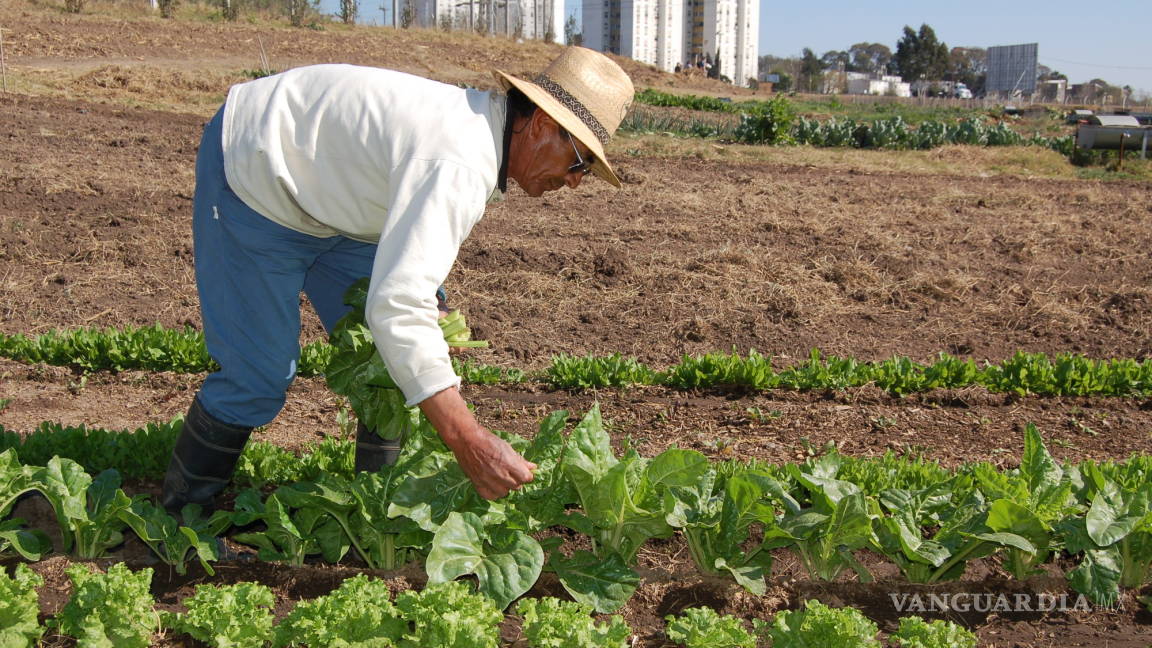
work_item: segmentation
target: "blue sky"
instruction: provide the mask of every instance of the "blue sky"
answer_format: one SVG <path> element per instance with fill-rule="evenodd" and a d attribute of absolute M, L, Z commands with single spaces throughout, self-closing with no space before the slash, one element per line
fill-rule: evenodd
<path fill-rule="evenodd" d="M 1040 63 L 1065 73 L 1073 84 L 1097 78 L 1152 93 L 1152 0 L 1075 1 L 1069 0 L 963 0 L 900 0 L 796 2 L 761 0 L 760 53 L 795 57 L 807 46 L 819 55 L 829 50 L 843 50 L 858 42 L 878 42 L 894 48 L 906 24 L 917 30 L 923 22 L 931 26 L 942 41 L 952 46 L 981 47 L 1037 42 Z M 566 0 L 566 12 L 580 18 L 580 0 Z M 337 0 L 321 0 L 325 11 L 333 11 Z M 379 11 L 367 18 L 380 18 Z"/>

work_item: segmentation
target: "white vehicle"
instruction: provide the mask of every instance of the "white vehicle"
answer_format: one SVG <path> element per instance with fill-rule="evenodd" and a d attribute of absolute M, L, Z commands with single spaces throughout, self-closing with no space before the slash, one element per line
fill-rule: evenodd
<path fill-rule="evenodd" d="M 961 83 L 956 83 L 954 90 L 954 97 L 960 99 L 969 99 L 973 98 L 972 92 L 970 90 L 965 84 Z"/>

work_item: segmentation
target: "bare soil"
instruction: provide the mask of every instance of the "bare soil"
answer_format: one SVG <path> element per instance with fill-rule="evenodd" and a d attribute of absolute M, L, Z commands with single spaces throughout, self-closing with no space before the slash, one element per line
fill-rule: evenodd
<path fill-rule="evenodd" d="M 478 362 L 530 370 L 544 368 L 555 353 L 632 356 L 660 368 L 676 363 L 682 354 L 755 349 L 786 365 L 803 359 L 811 348 L 867 360 L 902 355 L 928 362 L 939 352 L 998 362 L 1018 350 L 1146 359 L 1152 352 L 1152 187 L 1148 183 L 1037 179 L 1021 175 L 935 174 L 883 169 L 883 153 L 866 167 L 771 163 L 700 156 L 649 157 L 624 136 L 611 149 L 627 185 L 619 192 L 596 180 L 534 200 L 515 190 L 485 216 L 463 248 L 449 282 L 449 297 L 493 348 L 469 353 Z M 331 28 L 323 32 L 254 25 L 62 14 L 52 6 L 4 0 L 7 65 L 35 94 L 0 94 L 0 330 L 10 334 L 89 326 L 199 326 L 189 224 L 195 155 L 202 123 L 264 46 L 277 67 L 335 60 L 391 66 L 447 81 L 488 85 L 492 66 L 523 73 L 538 69 L 557 51 L 554 46 L 478 40 L 434 32 Z M 948 465 L 983 459 L 1008 467 L 1018 461 L 1025 424 L 1037 424 L 1054 455 L 1065 460 L 1121 458 L 1150 450 L 1152 402 L 1146 399 L 1017 398 L 974 389 L 893 398 L 871 387 L 836 393 L 681 392 L 652 388 L 571 393 L 529 385 L 465 388 L 485 425 L 530 435 L 540 417 L 558 408 L 580 413 L 599 401 L 616 439 L 650 454 L 677 444 L 714 456 L 793 461 L 834 442 L 843 453 L 874 456 L 888 450 L 924 454 Z M 42 421 L 131 429 L 184 412 L 202 377 L 138 372 L 81 376 L 63 368 L 0 363 L 0 426 L 26 433 Z M 898 618 L 888 594 L 911 590 L 900 582 L 818 584 L 804 580 L 784 553 L 778 559 L 770 596 L 757 598 L 696 575 L 678 539 L 645 549 L 646 584 L 624 612 L 646 646 L 660 646 L 662 616 L 695 604 L 762 619 L 807 597 L 859 605 L 890 631 Z M 1132 599 L 1121 611 L 965 615 L 985 646 L 1145 646 L 1152 640 L 1148 613 Z M 336 432 L 340 403 L 318 379 L 299 379 L 280 418 L 257 434 L 293 449 Z M 356 566 L 287 567 L 235 562 L 220 567 L 223 580 L 260 580 L 275 588 L 280 615 L 297 599 L 329 591 Z M 1009 583 L 994 563 L 972 570 L 962 591 L 1061 590 L 1061 581 Z M 628 63 L 637 85 L 715 92 L 709 81 L 671 77 Z M 63 557 L 35 566 L 52 577 L 42 596 L 46 613 L 64 601 Z M 164 605 L 174 605 L 203 575 L 178 578 L 158 573 L 155 588 Z M 302 342 L 324 337 L 307 305 Z M 388 576 L 398 589 L 420 583 L 419 569 Z M 959 162 L 980 152 L 957 146 L 936 155 Z M 144 554 L 125 547 L 127 559 L 143 565 Z M 560 593 L 546 579 L 534 593 Z"/>

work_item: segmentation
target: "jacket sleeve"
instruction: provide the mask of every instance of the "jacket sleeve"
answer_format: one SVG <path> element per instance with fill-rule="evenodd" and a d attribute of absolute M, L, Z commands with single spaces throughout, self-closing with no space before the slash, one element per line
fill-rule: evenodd
<path fill-rule="evenodd" d="M 441 391 L 461 383 L 452 367 L 447 346 L 437 322 L 436 291 L 451 269 L 462 243 L 484 212 L 488 191 L 480 174 L 455 162 L 440 160 L 408 160 L 390 174 L 392 188 L 385 226 L 382 231 L 375 256 L 365 315 L 379 352 L 390 374 L 405 396 L 407 405 L 412 406 Z"/>

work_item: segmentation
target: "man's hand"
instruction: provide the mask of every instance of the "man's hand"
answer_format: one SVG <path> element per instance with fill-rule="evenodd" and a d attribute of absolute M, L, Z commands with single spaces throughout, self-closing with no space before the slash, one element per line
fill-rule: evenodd
<path fill-rule="evenodd" d="M 506 442 L 479 425 L 456 389 L 446 389 L 420 403 L 420 408 L 444 441 L 453 452 L 459 464 L 481 496 L 490 500 L 499 499 L 533 479 L 532 471 L 538 466 L 522 457 Z"/>

